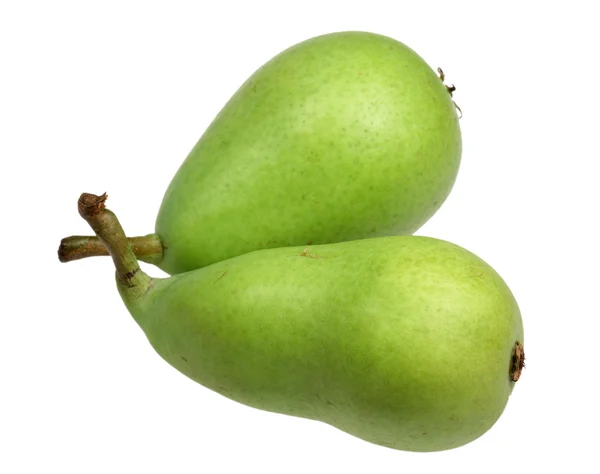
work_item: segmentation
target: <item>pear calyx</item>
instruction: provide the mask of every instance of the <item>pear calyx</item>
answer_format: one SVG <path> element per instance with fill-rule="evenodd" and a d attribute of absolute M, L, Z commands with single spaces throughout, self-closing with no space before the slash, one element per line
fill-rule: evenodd
<path fill-rule="evenodd" d="M 522 371 L 525 366 L 525 357 L 524 348 L 522 344 L 518 341 L 516 341 L 511 360 L 510 373 L 510 377 L 513 382 L 517 382 L 521 375 Z"/>

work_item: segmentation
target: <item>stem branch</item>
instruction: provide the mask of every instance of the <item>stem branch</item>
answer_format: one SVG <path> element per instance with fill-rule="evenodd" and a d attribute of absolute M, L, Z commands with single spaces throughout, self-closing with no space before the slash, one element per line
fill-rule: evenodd
<path fill-rule="evenodd" d="M 118 281 L 126 287 L 148 287 L 151 280 L 139 267 L 137 259 L 117 218 L 113 212 L 105 208 L 106 194 L 99 196 L 87 193 L 83 193 L 79 199 L 78 204 L 79 215 L 87 221 L 111 256 L 115 265 Z"/>
<path fill-rule="evenodd" d="M 71 236 L 62 239 L 58 251 L 59 260 L 64 263 L 86 258 L 97 256 L 110 256 L 109 252 L 97 236 Z M 155 234 L 150 234 L 145 236 L 127 238 L 128 241 L 134 253 L 139 260 L 156 265 L 162 261 L 163 255 L 163 249 L 161 239 Z"/>

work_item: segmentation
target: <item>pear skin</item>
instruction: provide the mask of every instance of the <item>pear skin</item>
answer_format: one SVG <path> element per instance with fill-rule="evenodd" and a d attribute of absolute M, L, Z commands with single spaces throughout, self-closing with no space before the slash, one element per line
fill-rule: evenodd
<path fill-rule="evenodd" d="M 264 410 L 323 421 L 364 440 L 391 448 L 413 451 L 438 451 L 462 446 L 486 432 L 500 416 L 514 387 L 514 349 L 523 343 L 523 329 L 519 309 L 511 291 L 495 271 L 475 255 L 449 242 L 424 237 L 399 236 L 322 245 L 257 251 L 184 274 L 138 286 L 119 285 L 121 297 L 157 352 L 171 365 L 195 381 L 231 399 Z"/>
<path fill-rule="evenodd" d="M 316 37 L 289 48 L 258 69 L 230 99 L 194 147 L 168 187 L 156 221 L 156 232 L 165 249 L 159 267 L 170 274 L 181 273 L 259 249 L 329 243 L 391 235 L 411 234 L 426 222 L 442 204 L 452 189 L 459 167 L 461 152 L 461 136 L 456 108 L 451 96 L 452 91 L 415 51 L 394 39 L 366 32 L 341 32 Z"/>

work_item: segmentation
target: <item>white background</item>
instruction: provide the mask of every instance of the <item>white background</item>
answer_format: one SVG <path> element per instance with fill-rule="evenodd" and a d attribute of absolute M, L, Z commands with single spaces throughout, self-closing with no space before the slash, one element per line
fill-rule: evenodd
<path fill-rule="evenodd" d="M 599 473 L 599 267 L 598 236 L 599 82 L 597 17 L 592 2 L 466 2 L 462 1 L 254 2 L 55 2 L 3 1 L 0 8 L 0 162 L 2 275 L 0 345 L 0 473 L 333 473 L 378 472 L 447 473 L 546 472 L 551 469 L 582 473 Z M 461 109 L 464 152 L 459 178 L 447 203 L 418 233 L 446 239 L 472 250 L 494 266 L 509 284 L 521 306 L 526 332 L 527 368 L 499 422 L 482 438 L 461 448 L 441 453 L 419 454 L 390 450 L 363 442 L 325 424 L 250 409 L 213 393 L 174 371 L 155 354 L 119 299 L 108 258 L 59 265 L 55 251 L 62 236 L 90 231 L 75 210 L 80 192 L 110 193 L 109 203 L 130 235 L 150 233 L 165 187 L 194 143 L 237 87 L 260 65 L 290 45 L 318 34 L 349 29 L 383 33 L 410 45 L 434 67 L 443 66 Z M 155 267 L 145 267 L 154 276 L 162 275 Z"/>

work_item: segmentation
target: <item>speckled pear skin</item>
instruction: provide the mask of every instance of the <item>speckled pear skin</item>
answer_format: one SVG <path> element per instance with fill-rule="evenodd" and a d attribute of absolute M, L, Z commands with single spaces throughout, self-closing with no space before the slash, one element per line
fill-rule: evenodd
<path fill-rule="evenodd" d="M 181 273 L 259 249 L 336 242 L 381 236 L 413 233 L 433 215 L 450 193 L 458 171 L 461 152 L 461 137 L 456 109 L 448 90 L 433 70 L 413 51 L 398 41 L 379 35 L 361 32 L 342 32 L 317 37 L 291 47 L 264 65 L 247 80 L 224 107 L 190 153 L 168 187 L 157 218 L 156 231 L 165 246 L 164 259 L 159 266 L 169 274 Z"/>
<path fill-rule="evenodd" d="M 514 385 L 508 374 L 515 341 L 523 342 L 523 329 L 519 309 L 508 287 L 496 272 L 474 254 L 447 242 L 426 237 L 396 236 L 317 246 L 261 250 L 163 280 L 155 280 L 143 298 L 134 299 L 126 288 L 120 287 L 122 298 L 158 353 L 170 364 L 195 381 L 223 395 L 256 408 L 323 421 L 367 441 L 397 449 L 415 451 L 439 451 L 464 445 L 486 432 L 501 415 Z"/>

